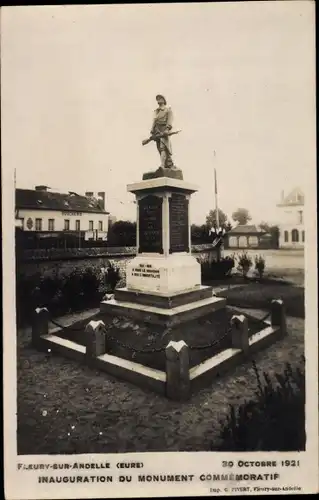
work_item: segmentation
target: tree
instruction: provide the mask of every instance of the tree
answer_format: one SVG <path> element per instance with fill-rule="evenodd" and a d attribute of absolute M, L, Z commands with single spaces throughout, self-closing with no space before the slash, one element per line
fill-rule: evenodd
<path fill-rule="evenodd" d="M 271 226 L 269 231 L 272 237 L 272 244 L 274 248 L 279 248 L 279 237 L 280 231 L 278 226 L 276 225 L 272 226 Z"/>
<path fill-rule="evenodd" d="M 274 248 L 278 248 L 279 246 L 279 227 L 276 225 L 271 225 L 266 222 L 262 221 L 259 225 L 260 229 L 271 235 L 271 247 Z"/>
<path fill-rule="evenodd" d="M 209 230 L 206 224 L 200 225 L 192 224 L 191 227 L 191 240 L 193 244 L 201 244 L 206 243 L 211 241 L 211 239 L 209 235 Z"/>
<path fill-rule="evenodd" d="M 266 222 L 262 221 L 259 225 L 260 229 L 268 233 L 270 232 L 270 230 L 271 226 Z"/>
<path fill-rule="evenodd" d="M 120 221 L 114 222 L 109 229 L 108 236 L 108 244 L 111 246 L 136 246 L 136 222 L 118 220 Z"/>
<path fill-rule="evenodd" d="M 270 226 L 268 232 L 270 233 L 271 237 L 271 244 L 272 248 L 279 248 L 279 227 L 276 225 L 272 225 L 274 226 Z"/>
<path fill-rule="evenodd" d="M 248 210 L 244 208 L 239 208 L 232 214 L 232 218 L 234 221 L 239 223 L 239 225 L 246 225 L 248 221 L 252 220 Z"/>
<path fill-rule="evenodd" d="M 207 216 L 206 217 L 206 226 L 210 229 L 215 228 L 216 230 L 217 226 L 217 216 L 216 218 L 217 212 L 215 208 L 214 210 L 210 210 Z M 228 222 L 228 218 L 227 215 L 220 209 L 218 209 L 219 227 L 221 227 L 227 230 L 230 230 L 226 228 L 232 227 L 230 226 L 232 225 Z"/>

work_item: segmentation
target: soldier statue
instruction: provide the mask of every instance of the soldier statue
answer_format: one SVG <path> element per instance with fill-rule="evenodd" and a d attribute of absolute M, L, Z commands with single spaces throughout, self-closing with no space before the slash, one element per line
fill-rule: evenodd
<path fill-rule="evenodd" d="M 156 99 L 158 106 L 154 113 L 152 127 L 150 133 L 150 137 L 142 142 L 143 145 L 147 144 L 152 141 L 156 141 L 157 148 L 160 155 L 161 163 L 161 168 L 175 168 L 172 158 L 172 150 L 170 136 L 178 133 L 179 131 L 172 132 L 172 128 L 173 116 L 171 108 L 167 104 L 165 97 L 157 94 Z"/>

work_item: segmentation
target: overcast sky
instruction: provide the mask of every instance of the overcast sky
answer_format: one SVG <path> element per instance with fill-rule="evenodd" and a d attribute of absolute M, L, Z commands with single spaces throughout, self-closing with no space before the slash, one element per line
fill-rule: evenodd
<path fill-rule="evenodd" d="M 174 115 L 174 126 L 183 131 L 172 139 L 175 164 L 183 170 L 185 180 L 197 184 L 200 190 L 192 198 L 192 222 L 204 223 L 206 214 L 213 205 L 213 167 L 217 168 L 220 207 L 229 215 L 238 207 L 246 207 L 251 212 L 254 222 L 276 221 L 276 206 L 282 189 L 287 192 L 296 186 L 306 189 L 307 171 L 314 168 L 314 2 L 283 2 L 199 4 L 14 7 L 2 8 L 1 36 L 2 126 L 3 168 L 16 170 L 17 187 L 31 188 L 40 183 L 65 191 L 106 191 L 107 208 L 119 218 L 135 218 L 133 195 L 126 193 L 126 184 L 141 180 L 143 172 L 158 168 L 159 160 L 154 142 L 142 148 L 141 141 L 149 135 L 156 93 L 163 93 L 172 107 Z"/>

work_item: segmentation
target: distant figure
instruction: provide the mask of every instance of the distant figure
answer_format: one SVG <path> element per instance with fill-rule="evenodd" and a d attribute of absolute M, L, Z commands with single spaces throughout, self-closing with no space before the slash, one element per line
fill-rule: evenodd
<path fill-rule="evenodd" d="M 174 168 L 172 157 L 172 150 L 170 136 L 179 132 L 180 131 L 173 132 L 172 130 L 173 114 L 171 108 L 167 104 L 165 97 L 161 95 L 157 95 L 156 100 L 158 104 L 158 108 L 154 112 L 154 116 L 151 131 L 150 130 L 151 137 L 142 142 L 143 146 L 153 140 L 156 142 L 157 148 L 160 155 L 161 163 L 161 168 Z"/>

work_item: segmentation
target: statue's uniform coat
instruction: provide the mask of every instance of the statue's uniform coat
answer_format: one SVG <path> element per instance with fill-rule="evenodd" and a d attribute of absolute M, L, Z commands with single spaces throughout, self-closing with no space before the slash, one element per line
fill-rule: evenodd
<path fill-rule="evenodd" d="M 168 105 L 162 108 L 160 107 L 155 110 L 153 120 L 151 131 L 151 135 L 158 133 L 169 132 L 172 130 L 173 114 L 171 109 Z M 171 157 L 172 153 L 171 142 L 169 137 L 163 137 L 156 141 L 159 153 L 165 152 L 167 156 L 167 161 L 172 163 Z"/>

